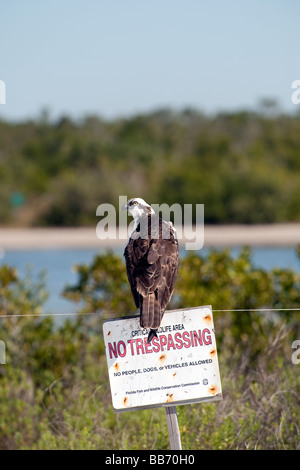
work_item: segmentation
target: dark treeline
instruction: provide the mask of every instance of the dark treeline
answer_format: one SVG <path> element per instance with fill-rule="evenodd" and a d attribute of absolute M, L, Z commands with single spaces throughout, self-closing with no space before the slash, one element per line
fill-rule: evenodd
<path fill-rule="evenodd" d="M 245 111 L 208 116 L 194 110 L 189 109 L 179 112 L 162 110 L 148 114 L 107 121 L 95 116 L 86 117 L 75 121 L 68 117 L 62 117 L 56 121 L 50 121 L 45 114 L 40 119 L 18 123 L 0 122 L 0 225 L 92 225 L 97 222 L 96 209 L 100 203 L 111 203 L 118 207 L 118 195 L 140 196 L 150 203 L 205 204 L 205 223 L 261 223 L 295 221 L 300 221 L 300 117 L 287 115 Z"/>

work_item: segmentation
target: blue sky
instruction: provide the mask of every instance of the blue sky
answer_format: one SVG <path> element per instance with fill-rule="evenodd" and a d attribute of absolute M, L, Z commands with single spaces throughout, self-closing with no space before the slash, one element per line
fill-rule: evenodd
<path fill-rule="evenodd" d="M 244 108 L 255 109 L 262 98 L 276 98 L 283 110 L 292 111 L 296 108 L 291 102 L 291 83 L 300 77 L 300 2 L 296 0 L 115 0 L 88 0 L 2 1 L 0 23 L 0 79 L 6 82 L 6 105 L 0 105 L 0 117 L 12 120 L 38 117 L 44 108 L 49 109 L 51 119 L 65 114 L 78 118 L 88 114 L 98 114 L 108 119 L 168 107 L 178 109 L 193 107 L 212 114 L 222 110 L 229 111 Z"/>

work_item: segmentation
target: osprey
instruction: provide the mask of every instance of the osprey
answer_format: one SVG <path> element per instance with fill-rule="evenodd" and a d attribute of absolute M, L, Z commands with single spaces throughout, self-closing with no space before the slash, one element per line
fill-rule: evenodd
<path fill-rule="evenodd" d="M 179 257 L 178 243 L 175 230 L 172 224 L 161 219 L 143 199 L 133 197 L 123 206 L 123 210 L 127 210 L 134 219 L 134 229 L 125 248 L 124 253 L 128 278 L 135 304 L 140 311 L 140 324 L 142 328 L 151 328 L 146 342 L 150 343 L 157 334 L 165 309 L 170 300 L 173 293 L 178 271 Z"/>

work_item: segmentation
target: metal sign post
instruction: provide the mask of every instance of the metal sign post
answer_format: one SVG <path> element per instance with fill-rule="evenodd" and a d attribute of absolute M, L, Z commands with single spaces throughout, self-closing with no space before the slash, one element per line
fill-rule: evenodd
<path fill-rule="evenodd" d="M 177 411 L 176 406 L 165 407 L 166 413 L 167 424 L 171 450 L 180 450 L 182 449 L 180 433 L 177 416 Z"/>
<path fill-rule="evenodd" d="M 147 343 L 148 330 L 140 328 L 139 316 L 125 317 L 104 321 L 103 329 L 113 408 L 115 412 L 119 412 L 158 407 L 166 407 L 166 415 L 171 449 L 181 449 L 180 435 L 177 417 L 176 405 L 180 405 L 205 401 L 214 401 L 222 399 L 221 383 L 220 379 L 211 305 L 194 308 L 166 311 L 158 332 L 158 338 L 153 338 L 151 344 Z"/>

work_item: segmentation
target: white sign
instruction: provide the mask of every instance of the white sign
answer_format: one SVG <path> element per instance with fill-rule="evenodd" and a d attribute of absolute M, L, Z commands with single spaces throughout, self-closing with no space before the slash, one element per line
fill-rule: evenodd
<path fill-rule="evenodd" d="M 220 379 L 212 312 L 211 306 L 206 306 L 179 310 L 166 311 L 158 332 L 158 338 L 154 338 L 150 345 L 146 342 L 149 330 L 140 328 L 139 316 L 120 318 L 104 321 L 103 328 L 113 407 L 115 412 L 131 410 L 135 409 L 177 405 L 203 401 L 213 401 L 222 399 L 221 383 Z"/>

